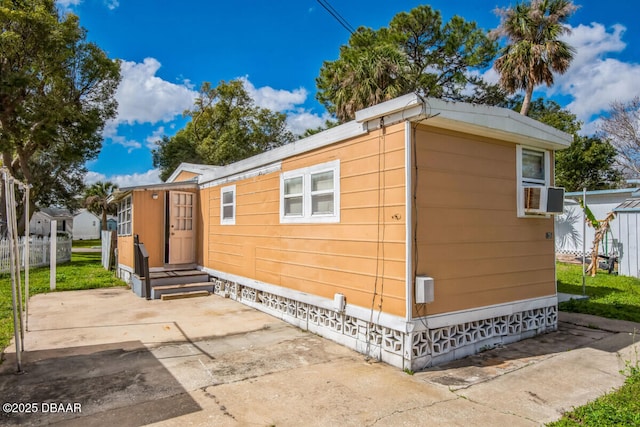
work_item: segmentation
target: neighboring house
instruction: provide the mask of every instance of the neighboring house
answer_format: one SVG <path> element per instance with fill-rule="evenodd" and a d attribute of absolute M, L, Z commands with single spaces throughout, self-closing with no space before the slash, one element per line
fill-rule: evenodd
<path fill-rule="evenodd" d="M 582 191 L 565 193 L 565 213 L 556 217 L 556 250 L 558 254 L 564 254 L 582 256 L 583 252 L 583 243 L 587 258 L 590 257 L 595 231 L 591 226 L 584 227 L 584 215 L 583 210 L 579 203 L 584 196 Z M 596 219 L 601 220 L 639 190 L 636 188 L 620 189 L 586 191 L 586 204 L 593 213 Z M 619 219 L 615 218 L 610 224 L 610 230 L 599 247 L 599 253 L 606 256 L 613 255 L 621 256 L 622 249 L 620 237 Z M 586 240 L 583 234 L 586 230 Z"/>
<path fill-rule="evenodd" d="M 68 209 L 51 207 L 49 208 L 44 208 L 37 211 L 33 214 L 29 225 L 30 229 L 29 231 L 31 235 L 42 236 L 50 236 L 51 232 L 51 220 L 57 220 L 57 233 L 62 233 L 70 235 L 73 235 L 73 216 Z"/>
<path fill-rule="evenodd" d="M 117 229 L 117 218 L 112 216 L 108 216 L 107 221 L 107 230 L 112 231 L 118 230 Z"/>
<path fill-rule="evenodd" d="M 222 167 L 181 165 L 166 183 L 119 190 L 118 275 L 126 280 L 135 281 L 134 236 L 144 245 L 151 270 L 159 272 L 194 266 L 211 277 L 214 291 L 396 366 L 414 370 L 471 354 L 488 347 L 515 341 L 557 328 L 557 301 L 555 275 L 554 219 L 545 212 L 561 210 L 563 192 L 553 189 L 553 152 L 570 146 L 571 136 L 508 109 L 405 96 L 359 111 L 353 121 L 247 159 Z"/>
<path fill-rule="evenodd" d="M 81 240 L 100 239 L 101 222 L 99 217 L 85 209 L 81 209 L 74 217 L 73 240 Z"/>

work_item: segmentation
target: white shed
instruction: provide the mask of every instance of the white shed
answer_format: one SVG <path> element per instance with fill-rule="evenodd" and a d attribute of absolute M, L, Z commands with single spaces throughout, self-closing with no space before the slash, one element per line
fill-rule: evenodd
<path fill-rule="evenodd" d="M 614 209 L 617 215 L 618 231 L 617 238 L 619 242 L 619 257 L 618 272 L 622 275 L 640 278 L 640 236 L 638 232 L 640 225 L 640 192 L 634 194 L 634 197 L 628 199 Z"/>
<path fill-rule="evenodd" d="M 101 221 L 99 217 L 85 209 L 82 209 L 75 215 L 73 220 L 74 224 L 73 231 L 73 240 L 81 240 L 100 239 Z"/>

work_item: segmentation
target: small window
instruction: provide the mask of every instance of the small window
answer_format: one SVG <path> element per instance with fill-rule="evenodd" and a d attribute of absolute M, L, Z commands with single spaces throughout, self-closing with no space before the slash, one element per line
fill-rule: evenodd
<path fill-rule="evenodd" d="M 132 210 L 131 195 L 122 200 L 119 204 L 118 209 L 118 215 L 117 234 L 120 236 L 132 235 Z"/>
<path fill-rule="evenodd" d="M 281 175 L 281 223 L 289 223 L 334 222 L 339 222 L 339 179 L 340 175 L 339 162 L 338 160 L 314 166 L 286 172 Z"/>
<path fill-rule="evenodd" d="M 236 206 L 235 185 L 221 188 L 221 209 L 220 214 L 221 220 L 221 224 L 227 224 L 231 225 L 235 224 Z"/>
<path fill-rule="evenodd" d="M 194 225 L 193 218 L 193 208 L 195 195 L 191 193 L 181 192 L 171 192 L 171 210 L 172 226 L 175 230 L 186 231 L 192 230 Z"/>
<path fill-rule="evenodd" d="M 333 178 L 334 174 L 333 170 L 311 175 L 311 215 L 332 215 L 334 212 L 334 180 Z"/>
<path fill-rule="evenodd" d="M 546 183 L 546 177 L 545 152 L 523 149 L 522 152 L 522 177 L 523 183 L 545 185 Z"/>
<path fill-rule="evenodd" d="M 519 217 L 528 217 L 533 215 L 528 215 L 525 211 L 525 202 L 526 194 L 538 194 L 531 191 L 525 191 L 525 187 L 549 187 L 551 184 L 551 151 L 525 147 L 518 145 L 516 149 L 517 157 L 517 213 Z"/>
<path fill-rule="evenodd" d="M 303 216 L 303 176 L 289 178 L 284 180 L 284 215 L 289 217 L 294 216 L 300 217 Z"/>

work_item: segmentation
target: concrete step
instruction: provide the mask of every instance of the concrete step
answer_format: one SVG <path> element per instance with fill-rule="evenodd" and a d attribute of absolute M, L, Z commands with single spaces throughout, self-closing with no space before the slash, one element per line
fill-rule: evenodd
<path fill-rule="evenodd" d="M 161 285 L 154 285 L 151 289 L 151 298 L 154 299 L 164 298 L 164 295 L 177 294 L 179 293 L 203 291 L 212 294 L 214 285 L 212 282 L 198 282 L 196 283 L 184 283 Z"/>
<path fill-rule="evenodd" d="M 209 280 L 209 276 L 207 273 L 197 270 L 175 270 L 171 271 L 153 272 L 149 274 L 151 281 L 151 286 L 157 286 L 188 283 L 205 282 Z"/>
<path fill-rule="evenodd" d="M 182 292 L 162 294 L 161 296 L 161 300 L 166 300 L 179 299 L 199 297 L 206 296 L 210 295 L 210 292 L 202 290 L 203 291 L 196 291 Z"/>

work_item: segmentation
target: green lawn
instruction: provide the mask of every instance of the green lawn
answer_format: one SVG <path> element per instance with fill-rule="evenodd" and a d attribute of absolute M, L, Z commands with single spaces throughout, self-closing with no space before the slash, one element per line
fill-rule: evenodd
<path fill-rule="evenodd" d="M 102 241 L 99 239 L 92 239 L 88 240 L 75 240 L 72 242 L 72 246 L 75 247 L 83 248 L 92 247 L 101 247 Z"/>
<path fill-rule="evenodd" d="M 640 280 L 635 278 L 615 275 L 603 271 L 598 273 L 596 277 L 586 276 L 586 295 L 590 298 L 586 300 L 573 300 L 559 304 L 560 310 L 564 311 L 591 314 L 603 317 L 640 322 Z M 582 269 L 581 265 L 557 263 L 558 292 L 582 295 Z"/>
<path fill-rule="evenodd" d="M 118 286 L 125 286 L 124 282 L 116 278 L 113 273 L 101 267 L 101 253 L 73 253 L 71 262 L 58 265 L 56 271 L 56 291 L 76 290 Z M 11 277 L 7 274 L 1 274 L 0 279 L 0 354 L 9 343 L 13 335 L 13 327 Z M 50 292 L 50 272 L 47 266 L 30 270 L 30 295 Z"/>
<path fill-rule="evenodd" d="M 626 371 L 629 375 L 624 385 L 620 388 L 566 414 L 561 419 L 556 422 L 548 424 L 548 426 L 555 427 L 584 426 L 602 427 L 611 426 L 640 426 L 640 373 L 636 364 L 634 372 Z"/>
<path fill-rule="evenodd" d="M 626 361 L 626 367 L 622 372 L 627 378 L 625 384 L 620 388 L 566 414 L 558 421 L 547 425 L 554 427 L 583 426 L 640 426 L 640 357 L 637 352 L 633 360 Z M 564 311 L 591 314 L 609 318 L 640 322 L 640 280 L 629 277 L 611 275 L 605 272 L 600 272 L 594 277 L 587 276 L 585 283 L 586 293 L 588 300 L 574 300 L 559 304 L 560 310 Z M 582 265 L 557 263 L 558 291 L 563 293 L 582 294 Z"/>

